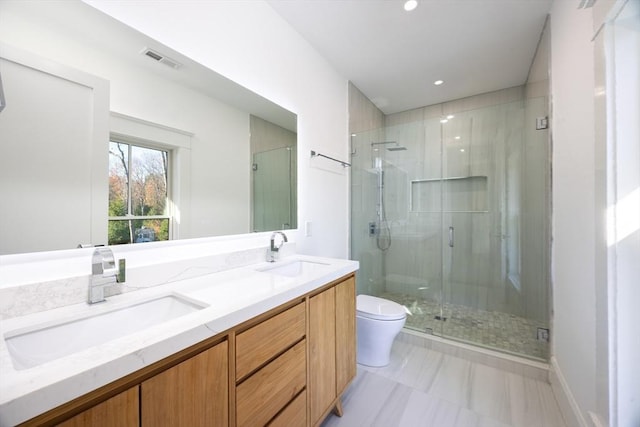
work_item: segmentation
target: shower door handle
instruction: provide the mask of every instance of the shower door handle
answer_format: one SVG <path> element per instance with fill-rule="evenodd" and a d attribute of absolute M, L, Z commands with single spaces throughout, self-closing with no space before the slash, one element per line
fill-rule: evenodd
<path fill-rule="evenodd" d="M 454 247 L 454 228 L 455 227 L 451 226 L 449 228 L 449 247 Z"/>

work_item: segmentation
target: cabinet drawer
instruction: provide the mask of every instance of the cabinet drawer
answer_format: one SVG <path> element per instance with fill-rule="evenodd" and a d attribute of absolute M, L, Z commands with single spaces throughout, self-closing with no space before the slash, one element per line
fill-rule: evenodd
<path fill-rule="evenodd" d="M 236 387 L 236 419 L 238 427 L 247 426 L 261 426 L 266 424 L 300 392 L 305 387 L 306 379 L 306 340 L 302 341 L 261 369 Z"/>
<path fill-rule="evenodd" d="M 269 423 L 268 427 L 302 427 L 306 426 L 307 415 L 306 396 L 306 390 L 304 390 L 279 414 Z"/>
<path fill-rule="evenodd" d="M 236 336 L 236 381 L 239 381 L 305 336 L 305 303 L 301 303 L 241 333 Z"/>

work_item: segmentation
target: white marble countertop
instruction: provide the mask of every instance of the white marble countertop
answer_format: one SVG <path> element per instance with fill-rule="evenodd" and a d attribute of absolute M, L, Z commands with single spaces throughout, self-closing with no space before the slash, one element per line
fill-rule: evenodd
<path fill-rule="evenodd" d="M 0 325 L 0 426 L 9 426 L 17 424 L 118 379 L 215 335 L 358 269 L 358 261 L 296 255 L 282 259 L 276 263 L 282 265 L 299 260 L 317 263 L 312 269 L 294 277 L 286 277 L 259 270 L 275 265 L 267 262 L 197 277 L 111 297 L 106 302 L 91 306 L 82 303 L 5 320 Z M 109 311 L 166 295 L 174 295 L 199 302 L 207 307 L 180 317 L 40 365 L 20 370 L 15 368 L 4 338 L 16 330 L 57 320 L 73 318 L 104 311 Z"/>

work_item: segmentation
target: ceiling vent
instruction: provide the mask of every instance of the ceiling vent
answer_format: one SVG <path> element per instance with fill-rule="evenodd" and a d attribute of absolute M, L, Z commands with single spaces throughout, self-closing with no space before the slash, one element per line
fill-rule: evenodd
<path fill-rule="evenodd" d="M 579 0 L 578 10 L 579 9 L 584 9 L 593 7 L 593 4 L 594 6 L 596 0 Z"/>
<path fill-rule="evenodd" d="M 149 48 L 144 48 L 140 53 L 158 62 L 170 67 L 174 69 L 179 69 L 182 65 L 182 64 L 156 51 Z"/>

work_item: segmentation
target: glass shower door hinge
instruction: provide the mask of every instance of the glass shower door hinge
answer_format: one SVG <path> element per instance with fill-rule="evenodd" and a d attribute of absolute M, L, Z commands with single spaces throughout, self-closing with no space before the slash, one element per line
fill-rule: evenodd
<path fill-rule="evenodd" d="M 547 328 L 537 328 L 537 340 L 540 341 L 549 342 L 549 329 Z"/>
<path fill-rule="evenodd" d="M 548 129 L 548 117 L 544 116 L 546 117 L 537 117 L 536 120 L 536 130 L 541 130 Z"/>

